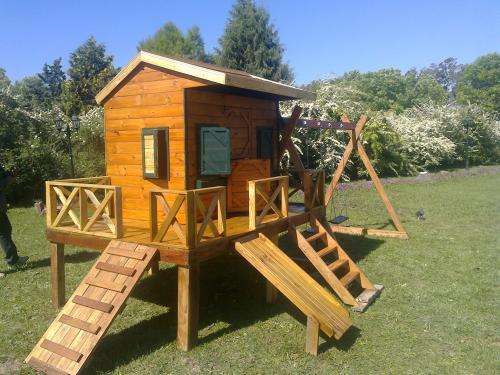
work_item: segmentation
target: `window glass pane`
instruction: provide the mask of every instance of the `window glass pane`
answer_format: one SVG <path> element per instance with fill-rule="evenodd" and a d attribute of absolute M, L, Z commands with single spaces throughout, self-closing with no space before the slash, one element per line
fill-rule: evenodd
<path fill-rule="evenodd" d="M 148 134 L 143 136 L 144 138 L 144 170 L 145 174 L 150 174 L 155 175 L 156 173 L 155 167 L 156 163 L 155 156 L 156 156 L 155 149 L 155 140 L 153 134 Z"/>

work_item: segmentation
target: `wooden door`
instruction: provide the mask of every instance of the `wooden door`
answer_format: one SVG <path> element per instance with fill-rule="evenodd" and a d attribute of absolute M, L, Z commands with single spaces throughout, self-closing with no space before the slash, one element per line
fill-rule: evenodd
<path fill-rule="evenodd" d="M 227 193 L 227 212 L 247 212 L 249 203 L 248 188 L 248 181 L 258 179 L 267 178 L 271 176 L 269 159 L 243 159 L 241 160 L 236 160 L 232 162 L 232 170 L 231 174 L 228 178 Z"/>

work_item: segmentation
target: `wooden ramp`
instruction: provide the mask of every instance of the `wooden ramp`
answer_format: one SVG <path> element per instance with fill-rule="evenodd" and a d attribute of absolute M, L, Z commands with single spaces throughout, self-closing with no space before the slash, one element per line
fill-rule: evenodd
<path fill-rule="evenodd" d="M 311 227 L 313 231 L 307 231 L 301 232 L 295 226 L 291 225 L 289 229 L 289 236 L 296 242 L 298 246 L 311 263 L 343 302 L 352 306 L 355 311 L 362 312 L 376 299 L 383 289 L 383 285 L 373 284 L 364 273 L 341 247 L 329 230 L 329 226 L 323 224 L 321 220 L 312 216 L 311 219 Z M 318 245 L 318 249 L 314 248 Z"/>
<path fill-rule="evenodd" d="M 310 334 L 316 336 L 315 340 L 317 345 L 317 334 L 310 331 L 309 323 L 316 324 L 327 336 L 339 339 L 352 324 L 348 311 L 341 305 L 339 301 L 314 280 L 285 254 L 269 239 L 264 234 L 260 233 L 239 239 L 235 244 L 236 250 L 248 261 L 270 282 L 294 304 L 308 317 L 308 344 L 310 340 Z"/>
<path fill-rule="evenodd" d="M 116 241 L 111 241 L 54 321 L 26 359 L 27 363 L 37 370 L 50 374 L 78 374 L 111 324 L 124 305 L 132 290 L 154 258 L 158 256 L 157 249 L 132 243 Z"/>

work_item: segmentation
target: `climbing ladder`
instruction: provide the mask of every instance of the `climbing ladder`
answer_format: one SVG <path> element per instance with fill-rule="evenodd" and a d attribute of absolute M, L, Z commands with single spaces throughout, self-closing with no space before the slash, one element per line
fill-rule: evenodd
<path fill-rule="evenodd" d="M 310 354 L 317 354 L 318 332 L 320 328 L 328 337 L 340 338 L 352 324 L 349 314 L 337 299 L 313 279 L 284 253 L 268 238 L 262 233 L 247 236 L 238 240 L 235 244 L 235 249 L 269 281 L 308 317 L 306 349 Z"/>
<path fill-rule="evenodd" d="M 111 324 L 124 305 L 132 290 L 143 274 L 158 255 L 157 249 L 132 243 L 116 241 L 111 241 L 82 282 L 78 287 L 49 328 L 26 359 L 27 363 L 37 370 L 50 374 L 60 375 L 65 374 L 76 374 L 80 371 Z"/>
<path fill-rule="evenodd" d="M 322 223 L 319 219 L 311 214 L 311 227 L 314 232 L 307 230 L 302 232 L 296 228 L 292 223 L 289 228 L 289 235 L 315 268 L 344 303 L 353 306 L 353 310 L 363 312 L 374 299 L 380 294 L 383 289 L 383 285 L 372 284 L 360 268 L 355 264 L 329 231 L 327 226 Z M 321 248 L 317 250 L 314 245 L 321 243 Z"/>

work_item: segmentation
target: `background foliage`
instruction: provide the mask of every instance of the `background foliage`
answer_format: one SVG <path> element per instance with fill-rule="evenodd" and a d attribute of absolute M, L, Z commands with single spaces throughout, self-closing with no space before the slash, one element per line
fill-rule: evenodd
<path fill-rule="evenodd" d="M 453 57 L 419 70 L 413 69 L 406 72 L 390 68 L 372 72 L 351 71 L 334 78 L 314 81 L 303 87 L 317 93 L 317 100 L 301 104 L 307 117 L 337 120 L 345 114 L 354 122 L 364 113 L 369 119 L 363 135 L 364 144 L 376 170 L 383 176 L 410 175 L 421 171 L 464 166 L 467 156 L 471 165 L 494 164 L 500 162 L 500 54 L 493 53 L 480 57 L 470 65 L 462 65 Z M 70 177 L 68 138 L 55 127 L 57 117 L 68 124 L 72 115 L 78 115 L 81 123 L 80 131 L 72 133 L 71 144 L 74 151 L 77 177 L 104 174 L 103 113 L 93 98 L 118 71 L 104 45 L 91 37 L 68 56 L 68 69 L 64 69 L 64 60 L 60 58 L 44 65 L 39 73 L 11 83 L 4 70 L 0 68 L 0 163 L 18 176 L 8 193 L 11 202 L 31 201 L 43 197 L 43 181 Z M 271 79 L 289 82 L 293 80 L 292 68 L 283 61 L 284 48 L 267 11 L 252 0 L 236 0 L 216 49 L 212 52 L 206 52 L 200 29 L 196 25 L 184 32 L 169 21 L 153 35 L 140 42 L 137 48 L 157 53 L 215 63 L 232 68 L 239 69 Z M 300 129 L 292 136 L 306 165 L 311 168 L 323 167 L 330 171 L 335 168 L 347 140 L 346 135 L 335 132 Z M 364 170 L 355 158 L 347 167 L 346 178 L 364 178 Z M 282 113 L 289 112 L 293 103 L 284 103 Z"/>

